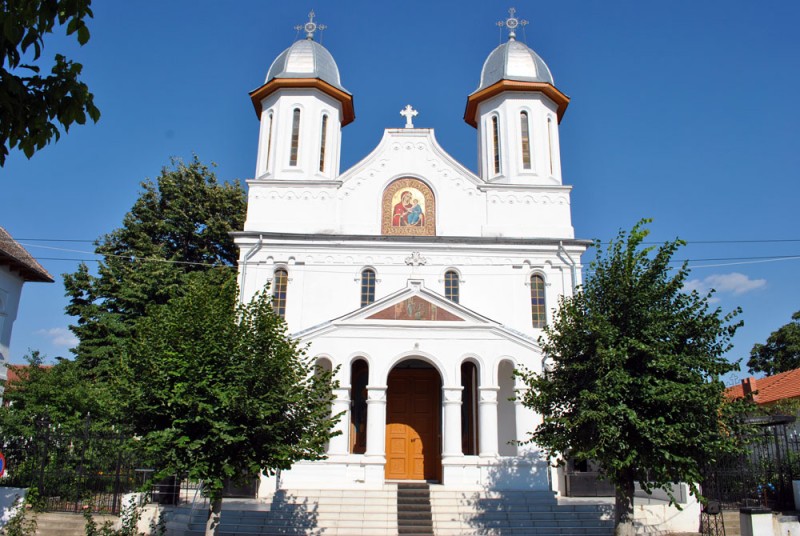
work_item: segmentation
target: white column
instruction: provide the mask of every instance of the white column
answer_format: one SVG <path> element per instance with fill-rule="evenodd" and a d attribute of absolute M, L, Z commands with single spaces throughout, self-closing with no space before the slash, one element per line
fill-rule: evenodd
<path fill-rule="evenodd" d="M 443 415 L 444 419 L 443 434 L 443 457 L 454 456 L 463 456 L 461 441 L 461 412 L 462 396 L 463 386 L 455 387 L 443 387 L 443 402 L 444 408 Z"/>
<path fill-rule="evenodd" d="M 330 439 L 328 447 L 328 455 L 332 456 L 349 455 L 349 439 L 350 405 L 349 388 L 339 388 L 334 390 L 334 400 L 332 404 L 331 411 L 332 415 L 342 414 L 334 427 L 334 432 L 340 432 L 340 434 Z"/>
<path fill-rule="evenodd" d="M 385 437 L 386 415 L 386 398 L 387 386 L 367 386 L 367 443 L 365 457 L 374 456 L 385 457 Z"/>
<path fill-rule="evenodd" d="M 529 437 L 529 433 L 533 431 L 538 424 L 535 419 L 535 413 L 521 403 L 527 390 L 527 387 L 517 387 L 514 404 L 517 441 L 526 441 Z M 518 455 L 522 455 L 524 452 L 532 450 L 533 447 L 529 444 L 518 444 L 517 449 Z"/>
<path fill-rule="evenodd" d="M 499 391 L 499 387 L 479 387 L 479 455 L 483 457 L 494 457 L 498 456 L 498 430 L 497 425 L 498 411 L 497 396 Z"/>

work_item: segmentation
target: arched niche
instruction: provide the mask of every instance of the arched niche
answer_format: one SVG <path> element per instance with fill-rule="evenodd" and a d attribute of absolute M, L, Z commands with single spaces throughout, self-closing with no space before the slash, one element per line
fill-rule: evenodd
<path fill-rule="evenodd" d="M 435 236 L 436 205 L 434 196 L 430 187 L 421 180 L 407 177 L 398 179 L 389 184 L 384 191 L 382 198 L 382 235 L 412 235 Z"/>

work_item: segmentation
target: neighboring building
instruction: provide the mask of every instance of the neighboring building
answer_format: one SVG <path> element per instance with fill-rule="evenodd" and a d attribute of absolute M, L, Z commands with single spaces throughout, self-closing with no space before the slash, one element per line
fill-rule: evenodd
<path fill-rule="evenodd" d="M 542 419 L 512 397 L 523 386 L 512 374 L 516 367 L 542 371 L 542 353 L 537 340 L 562 295 L 570 296 L 581 277 L 580 257 L 590 242 L 574 238 L 570 207 L 570 187 L 562 183 L 558 129 L 569 100 L 556 86 L 544 60 L 514 36 L 517 19 L 508 19 L 509 39 L 488 55 L 477 87 L 468 97 L 464 120 L 478 130 L 478 175 L 451 158 L 437 142 L 432 129 L 415 127 L 412 107 L 402 110 L 406 128 L 387 128 L 379 145 L 353 168 L 339 174 L 341 128 L 354 120 L 353 97 L 345 88 L 331 53 L 314 40 L 315 23 L 306 24 L 307 36 L 281 53 L 270 67 L 264 84 L 250 94 L 261 124 L 254 180 L 249 180 L 248 213 L 243 231 L 234 234 L 240 250 L 239 275 L 244 301 L 270 283 L 276 311 L 285 318 L 291 334 L 309 344 L 309 352 L 320 366 L 336 370 L 340 384 L 332 410 L 343 415 L 325 461 L 298 463 L 280 477 L 285 488 L 379 488 L 388 480 L 433 480 L 454 488 L 485 485 L 497 489 L 559 490 L 559 480 L 535 447 L 517 445 Z M 276 481 L 264 478 L 261 489 L 274 490 Z"/>
<path fill-rule="evenodd" d="M 731 399 L 741 398 L 751 396 L 754 402 L 759 405 L 769 405 L 792 400 L 800 400 L 800 369 L 794 369 L 778 374 L 758 379 L 751 376 L 742 381 L 740 385 L 732 386 L 726 389 L 726 396 Z"/>
<path fill-rule="evenodd" d="M 0 393 L 2 397 L 3 385 L 7 378 L 6 366 L 9 358 L 9 349 L 13 324 L 16 319 L 23 283 L 28 282 L 43 282 L 52 283 L 54 279 L 19 243 L 15 241 L 5 229 L 0 226 Z"/>

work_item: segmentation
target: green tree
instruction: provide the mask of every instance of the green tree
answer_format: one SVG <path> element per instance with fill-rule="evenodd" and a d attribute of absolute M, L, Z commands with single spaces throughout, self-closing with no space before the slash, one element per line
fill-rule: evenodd
<path fill-rule="evenodd" d="M 723 422 L 724 404 L 722 375 L 738 367 L 723 358 L 738 324 L 730 322 L 739 310 L 723 316 L 719 309 L 710 310 L 707 296 L 682 290 L 689 272 L 686 264 L 677 269 L 670 269 L 671 257 L 682 244 L 678 239 L 653 249 L 641 247 L 647 233 L 645 220 L 636 225 L 629 234 L 621 232 L 604 253 L 597 241 L 597 257 L 590 267 L 586 282 L 574 295 L 561 300 L 552 325 L 547 327 L 540 342 L 548 364 L 544 373 L 524 371 L 519 374 L 530 388 L 523 397 L 523 403 L 543 415 L 545 420 L 529 437 L 554 457 L 598 461 L 603 475 L 616 486 L 616 535 L 633 535 L 633 500 L 635 480 L 647 491 L 657 488 L 669 490 L 671 482 L 687 482 L 696 496 L 703 467 L 734 448 L 734 438 Z"/>
<path fill-rule="evenodd" d="M 101 115 L 86 84 L 78 80 L 83 66 L 70 60 L 56 53 L 49 75 L 41 75 L 41 65 L 36 65 L 41 59 L 45 36 L 53 31 L 56 26 L 66 26 L 66 35 L 75 35 L 81 46 L 88 42 L 90 35 L 84 19 L 94 16 L 90 8 L 91 0 L 0 0 L 0 54 L 2 58 L 0 75 L 0 167 L 4 164 L 10 149 L 19 147 L 28 158 L 51 141 L 60 137 L 59 124 L 67 131 L 73 123 L 85 124 L 87 115 L 96 123 Z"/>
<path fill-rule="evenodd" d="M 152 306 L 141 320 L 120 368 L 128 388 L 122 395 L 129 405 L 135 431 L 164 474 L 187 473 L 189 478 L 203 481 L 210 503 L 207 534 L 214 534 L 219 523 L 222 487 L 225 479 L 289 468 L 295 461 L 320 459 L 338 416 L 331 416 L 332 388 L 331 373 L 316 369 L 297 341 L 287 336 L 285 322 L 274 314 L 268 293 L 259 294 L 247 305 L 236 306 L 237 290 L 234 272 L 220 269 L 191 275 L 187 279 L 185 293 L 160 306 Z"/>
<path fill-rule="evenodd" d="M 98 465 L 104 470 L 112 466 L 116 453 L 111 453 L 86 450 L 80 447 L 90 441 L 89 436 L 110 432 L 118 404 L 103 385 L 87 380 L 83 370 L 70 360 L 60 360 L 53 366 L 43 365 L 43 356 L 36 350 L 26 357 L 29 365 L 10 365 L 16 379 L 5 386 L 4 404 L 0 409 L 0 436 L 3 440 L 3 450 L 11 469 L 5 485 L 29 486 L 40 487 L 39 491 L 63 496 L 76 490 L 68 484 L 81 470 Z"/>
<path fill-rule="evenodd" d="M 171 169 L 164 168 L 155 182 L 149 180 L 142 183 L 142 193 L 124 219 L 121 227 L 104 236 L 96 243 L 95 252 L 103 257 L 94 276 L 85 263 L 74 273 L 64 275 L 64 282 L 70 302 L 66 309 L 68 314 L 77 317 L 76 324 L 69 327 L 80 340 L 75 352 L 82 367 L 101 373 L 131 337 L 133 326 L 151 304 L 163 304 L 183 292 L 186 274 L 206 270 L 213 266 L 233 266 L 237 258 L 237 249 L 229 233 L 243 228 L 246 205 L 245 194 L 239 182 L 219 183 L 214 174 L 195 157 L 188 165 L 175 160 Z"/>
<path fill-rule="evenodd" d="M 7 386 L 3 396 L 4 403 L 0 408 L 0 437 L 31 437 L 36 434 L 39 420 L 46 416 L 50 422 L 59 424 L 61 428 L 76 431 L 82 430 L 87 412 L 99 419 L 104 419 L 108 414 L 109 405 L 114 402 L 101 386 L 84 380 L 81 370 L 71 361 L 62 359 L 52 366 L 44 365 L 44 356 L 34 349 L 25 357 L 27 365 L 9 365 L 18 379 Z"/>
<path fill-rule="evenodd" d="M 800 368 L 800 310 L 792 314 L 792 321 L 770 334 L 765 344 L 754 344 L 747 365 L 751 373 L 761 372 L 772 375 L 798 368 Z"/>

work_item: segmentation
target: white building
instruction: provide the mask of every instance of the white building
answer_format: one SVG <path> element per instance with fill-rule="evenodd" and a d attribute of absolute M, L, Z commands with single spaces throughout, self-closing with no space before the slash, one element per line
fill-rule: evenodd
<path fill-rule="evenodd" d="M 464 120 L 478 130 L 478 175 L 450 157 L 437 142 L 433 130 L 413 127 L 414 110 L 405 109 L 406 128 L 386 129 L 379 145 L 356 165 L 340 174 L 341 128 L 354 120 L 353 97 L 343 86 L 333 55 L 314 40 L 314 19 L 306 25 L 307 37 L 292 44 L 271 65 L 264 84 L 250 94 L 261 123 L 255 177 L 249 181 L 248 212 L 244 230 L 234 235 L 240 250 L 240 282 L 244 301 L 270 282 L 277 311 L 286 318 L 290 333 L 309 343 L 309 351 L 324 368 L 338 368 L 339 387 L 332 411 L 344 413 L 324 461 L 299 463 L 281 476 L 285 488 L 379 488 L 391 480 L 428 480 L 455 487 L 488 486 L 498 489 L 546 490 L 559 487 L 535 448 L 514 444 L 540 422 L 540 417 L 511 399 L 520 386 L 513 377 L 515 367 L 542 370 L 542 353 L 536 341 L 561 295 L 570 295 L 581 276 L 580 257 L 589 242 L 574 239 L 570 208 L 570 186 L 562 184 L 558 127 L 570 99 L 557 89 L 545 61 L 513 35 L 518 19 L 508 18 L 509 40 L 488 54 L 477 89 L 469 95 Z M 264 489 L 274 489 L 276 483 L 263 479 Z"/>
<path fill-rule="evenodd" d="M 7 378 L 7 365 L 9 357 L 9 349 L 13 324 L 16 319 L 22 289 L 24 282 L 53 282 L 53 278 L 4 228 L 0 227 L 0 398 L 4 390 L 4 385 Z"/>

